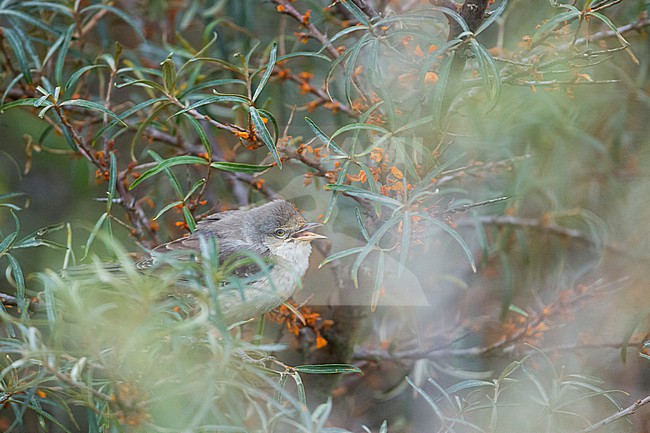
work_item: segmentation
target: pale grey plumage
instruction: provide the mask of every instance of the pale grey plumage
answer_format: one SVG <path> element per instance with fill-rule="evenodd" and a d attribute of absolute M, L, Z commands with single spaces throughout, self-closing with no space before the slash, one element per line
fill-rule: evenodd
<path fill-rule="evenodd" d="M 226 259 L 251 253 L 257 256 L 270 259 L 274 267 L 269 276 L 263 277 L 246 287 L 243 291 L 224 289 L 220 297 L 220 305 L 225 321 L 232 322 L 243 320 L 262 314 L 277 307 L 294 293 L 308 267 L 312 240 L 325 237 L 308 231 L 319 224 L 306 222 L 303 216 L 286 200 L 275 200 L 263 205 L 249 209 L 228 211 L 210 215 L 199 222 L 195 231 L 190 235 L 161 245 L 152 250 L 150 257 L 136 264 L 140 268 L 151 267 L 162 254 L 173 253 L 174 258 L 187 259 L 198 256 L 201 246 L 201 239 L 215 238 L 219 253 L 219 260 L 222 264 Z M 248 277 L 260 271 L 254 263 L 238 267 L 235 273 L 241 277 Z"/>

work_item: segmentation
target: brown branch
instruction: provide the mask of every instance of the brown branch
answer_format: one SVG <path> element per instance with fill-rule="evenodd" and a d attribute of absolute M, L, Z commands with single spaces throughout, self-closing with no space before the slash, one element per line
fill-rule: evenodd
<path fill-rule="evenodd" d="M 319 29 L 309 22 L 309 17 L 299 12 L 292 4 L 289 0 L 270 0 L 277 5 L 277 10 L 281 13 L 285 14 L 291 17 L 306 28 L 309 32 L 310 36 L 322 43 L 326 48 L 327 52 L 334 58 L 338 58 L 339 54 L 335 47 L 331 43 L 328 37 L 319 30 Z"/>
<path fill-rule="evenodd" d="M 526 342 L 526 338 L 546 321 L 553 316 L 570 308 L 575 309 L 584 301 L 612 291 L 612 287 L 618 288 L 624 280 L 618 280 L 584 290 L 574 290 L 571 297 L 566 296 L 567 291 L 562 291 L 554 301 L 546 305 L 542 305 L 534 311 L 529 313 L 527 321 L 517 330 L 510 335 L 506 335 L 490 344 L 463 348 L 453 348 L 452 344 L 463 338 L 468 334 L 461 329 L 461 336 L 455 338 L 448 343 L 434 347 L 424 347 L 420 339 L 405 343 L 404 346 L 411 346 L 416 348 L 396 351 L 372 350 L 357 349 L 352 360 L 362 361 L 402 360 L 437 359 L 456 357 L 475 357 L 499 350 L 506 353 L 515 349 L 516 344 Z"/>

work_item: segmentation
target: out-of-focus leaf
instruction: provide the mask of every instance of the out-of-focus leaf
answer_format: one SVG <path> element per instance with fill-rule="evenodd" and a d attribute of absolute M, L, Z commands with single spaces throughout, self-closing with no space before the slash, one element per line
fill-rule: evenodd
<path fill-rule="evenodd" d="M 146 37 L 142 31 L 142 27 L 131 17 L 123 11 L 115 7 L 105 4 L 95 4 L 86 7 L 81 10 L 79 14 L 83 15 L 94 10 L 106 10 L 112 13 L 117 16 L 129 25 L 136 33 L 142 41 L 146 41 Z"/>
<path fill-rule="evenodd" d="M 483 387 L 494 387 L 494 383 L 486 381 L 478 380 L 466 380 L 455 384 L 449 387 L 445 390 L 447 394 L 451 395 L 458 392 L 463 390 L 476 388 Z"/>
<path fill-rule="evenodd" d="M 559 14 L 550 19 L 540 26 L 532 38 L 532 42 L 534 43 L 538 42 L 541 37 L 545 35 L 549 32 L 555 29 L 555 27 L 562 23 L 566 21 L 569 22 L 579 17 L 581 13 L 578 9 L 572 6 L 568 5 L 562 5 L 571 10 Z"/>
<path fill-rule="evenodd" d="M 371 312 L 375 312 L 382 292 L 383 285 L 383 281 L 386 273 L 385 266 L 385 259 L 386 253 L 380 250 L 379 255 L 377 262 L 377 267 L 375 273 L 375 279 L 374 286 L 371 299 Z"/>
<path fill-rule="evenodd" d="M 24 21 L 37 27 L 53 35 L 57 35 L 58 33 L 55 29 L 49 26 L 41 20 L 36 19 L 30 15 L 23 12 L 14 10 L 3 6 L 3 8 L 0 8 L 0 16 L 4 16 L 16 18 L 20 20 Z"/>
<path fill-rule="evenodd" d="M 473 52 L 477 60 L 481 77 L 483 82 L 483 86 L 490 102 L 490 106 L 488 111 L 494 108 L 498 100 L 501 87 L 501 82 L 498 70 L 495 61 L 486 49 L 473 38 L 470 41 Z"/>
<path fill-rule="evenodd" d="M 300 403 L 304 405 L 306 405 L 307 404 L 306 399 L 306 395 L 304 386 L 301 378 L 298 372 L 296 371 L 297 372 L 290 373 L 290 374 L 296 385 L 297 394 L 297 398 Z"/>
<path fill-rule="evenodd" d="M 473 271 L 476 272 L 477 270 L 474 258 L 470 248 L 460 234 L 455 230 L 445 223 L 429 216 L 429 215 L 421 213 L 413 213 L 412 216 L 418 216 L 430 222 L 434 225 L 440 228 L 447 233 L 453 237 L 461 247 L 465 253 L 469 261 Z"/>
<path fill-rule="evenodd" d="M 271 136 L 258 111 L 255 107 L 251 106 L 250 111 L 251 120 L 255 128 L 256 132 L 260 137 L 262 141 L 266 146 L 280 169 L 282 169 L 282 164 L 276 147 L 277 139 L 279 137 L 275 137 L 275 141 Z"/>
<path fill-rule="evenodd" d="M 411 214 L 407 211 L 403 212 L 402 227 L 402 236 L 400 248 L 400 253 L 398 273 L 398 279 L 402 276 L 403 272 L 406 267 L 406 263 L 410 247 L 411 235 Z"/>
<path fill-rule="evenodd" d="M 129 186 L 129 190 L 134 188 L 143 181 L 171 167 L 178 165 L 206 165 L 210 163 L 206 159 L 194 156 L 182 155 L 183 156 L 178 156 L 167 159 L 157 165 L 153 168 L 148 170 L 144 173 Z"/>
<path fill-rule="evenodd" d="M 28 60 L 22 44 L 20 39 L 18 35 L 14 30 L 5 27 L 0 29 L 5 39 L 9 42 L 16 57 L 18 67 L 22 73 L 23 76 L 28 84 L 32 84 L 32 79 Z"/>
<path fill-rule="evenodd" d="M 259 84 L 258 85 L 252 98 L 252 101 L 255 102 L 262 91 L 267 82 L 271 75 L 275 66 L 277 57 L 277 43 L 274 42 L 271 49 L 269 57 L 269 61 L 266 66 L 266 70 Z"/>
<path fill-rule="evenodd" d="M 443 61 L 438 72 L 438 80 L 433 100 L 433 111 L 432 115 L 435 126 L 442 127 L 443 120 L 445 117 L 445 113 L 443 113 L 443 107 L 447 91 L 451 68 L 455 57 L 455 51 L 452 51 Z"/>
<path fill-rule="evenodd" d="M 362 371 L 359 367 L 349 364 L 321 364 L 317 365 L 299 365 L 292 368 L 302 373 L 313 374 L 328 374 L 351 373 L 362 373 Z"/>
<path fill-rule="evenodd" d="M 63 86 L 63 71 L 67 57 L 70 46 L 71 39 L 74 32 L 77 28 L 77 24 L 75 23 L 70 24 L 62 36 L 62 40 L 60 48 L 57 56 L 57 60 L 55 66 L 55 83 L 59 86 Z"/>
<path fill-rule="evenodd" d="M 433 6 L 432 10 L 436 10 L 440 12 L 453 19 L 461 28 L 465 32 L 471 32 L 466 22 L 462 17 L 462 16 L 455 11 L 451 9 L 445 7 Z"/>
<path fill-rule="evenodd" d="M 14 281 L 16 285 L 16 295 L 17 305 L 20 311 L 21 315 L 26 314 L 25 283 L 24 275 L 21 267 L 18 261 L 10 254 L 5 254 L 5 256 L 8 260 L 10 264 L 11 273 Z"/>

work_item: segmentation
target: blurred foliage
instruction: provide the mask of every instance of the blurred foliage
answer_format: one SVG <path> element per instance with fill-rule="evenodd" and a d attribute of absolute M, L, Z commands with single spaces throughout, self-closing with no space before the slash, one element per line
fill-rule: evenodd
<path fill-rule="evenodd" d="M 333 424 L 354 431 L 578 431 L 622 411 L 626 398 L 606 390 L 602 382 L 634 395 L 648 393 L 646 364 L 621 363 L 616 357 L 634 349 L 647 359 L 647 295 L 649 159 L 648 146 L 648 1 L 587 0 L 567 2 L 413 0 L 11 1 L 0 2 L 1 102 L 9 140 L 0 157 L 0 259 L 8 269 L 1 286 L 5 337 L 0 345 L 0 425 L 6 431 L 338 431 Z M 121 245 L 151 247 L 193 229 L 207 214 L 263 200 L 280 194 L 326 224 L 330 241 L 320 245 L 301 298 L 315 307 L 290 307 L 263 320 L 227 328 L 219 316 L 218 295 L 224 274 L 172 265 L 152 275 L 137 272 Z M 48 271 L 86 263 L 87 280 Z M 191 274 L 210 288 L 175 288 Z M 119 269 L 119 277 L 100 263 L 109 260 Z M 627 428 L 617 420 L 613 432 Z"/>

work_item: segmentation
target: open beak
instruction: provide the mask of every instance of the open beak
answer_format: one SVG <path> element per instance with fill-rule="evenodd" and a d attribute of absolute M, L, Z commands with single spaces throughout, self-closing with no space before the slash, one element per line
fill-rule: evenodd
<path fill-rule="evenodd" d="M 306 241 L 310 242 L 316 239 L 326 239 L 327 237 L 323 235 L 312 232 L 311 230 L 318 227 L 323 226 L 323 224 L 314 222 L 309 222 L 304 224 L 299 230 L 292 235 L 292 238 L 297 241 Z"/>

